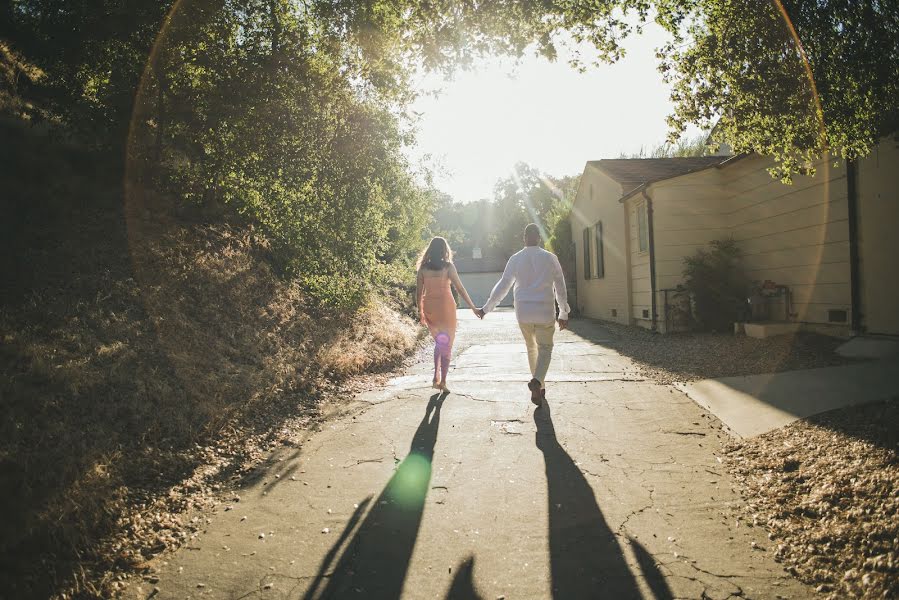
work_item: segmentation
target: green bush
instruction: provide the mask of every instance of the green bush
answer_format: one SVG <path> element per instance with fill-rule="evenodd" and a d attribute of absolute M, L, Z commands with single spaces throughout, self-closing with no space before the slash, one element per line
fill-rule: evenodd
<path fill-rule="evenodd" d="M 716 331 L 729 330 L 734 322 L 740 318 L 745 308 L 748 294 L 749 282 L 742 265 L 742 254 L 733 239 L 711 241 L 709 249 L 701 248 L 694 255 L 684 258 L 685 266 L 683 273 L 686 289 L 692 301 L 694 321 L 700 329 Z"/>

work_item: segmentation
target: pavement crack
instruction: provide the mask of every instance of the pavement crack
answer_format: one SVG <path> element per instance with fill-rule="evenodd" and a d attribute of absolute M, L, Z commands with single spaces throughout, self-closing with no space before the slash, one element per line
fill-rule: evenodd
<path fill-rule="evenodd" d="M 494 403 L 499 403 L 498 400 L 491 399 L 481 398 L 467 394 L 454 393 L 455 396 L 468 399 L 479 402 Z"/>
<path fill-rule="evenodd" d="M 344 464 L 343 467 L 345 469 L 354 467 L 362 464 L 373 463 L 381 463 L 386 459 L 382 458 L 378 458 L 376 459 L 361 459 Z"/>
<path fill-rule="evenodd" d="M 620 535 L 624 535 L 624 531 L 630 519 L 641 514 L 654 506 L 655 499 L 654 498 L 654 489 L 649 489 L 650 502 L 647 505 L 633 511 L 627 515 L 617 529 L 617 533 Z"/>
<path fill-rule="evenodd" d="M 570 421 L 570 423 L 580 428 L 589 433 L 595 437 L 599 438 L 600 437 L 597 433 L 590 429 L 586 427 L 580 423 L 576 421 Z"/>
<path fill-rule="evenodd" d="M 685 436 L 695 436 L 704 437 L 708 434 L 701 432 L 684 431 L 664 430 L 660 430 L 660 433 L 669 434 L 673 434 Z"/>

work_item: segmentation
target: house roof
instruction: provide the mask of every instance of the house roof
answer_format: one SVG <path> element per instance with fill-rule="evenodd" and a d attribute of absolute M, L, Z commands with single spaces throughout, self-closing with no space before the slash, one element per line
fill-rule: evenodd
<path fill-rule="evenodd" d="M 704 156 L 702 157 L 645 158 L 625 159 L 607 159 L 592 161 L 588 163 L 599 169 L 622 186 L 626 193 L 631 190 L 649 183 L 675 177 L 719 165 L 732 158 L 728 156 Z"/>
<path fill-rule="evenodd" d="M 504 259 L 493 257 L 479 258 L 481 259 L 469 258 L 455 258 L 453 262 L 456 268 L 459 273 L 503 273 L 506 263 Z"/>

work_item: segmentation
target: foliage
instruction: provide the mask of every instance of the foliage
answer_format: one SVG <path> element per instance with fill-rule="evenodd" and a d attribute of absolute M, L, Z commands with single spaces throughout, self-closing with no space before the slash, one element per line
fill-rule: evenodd
<path fill-rule="evenodd" d="M 572 234 L 570 220 L 571 207 L 577 192 L 580 176 L 578 175 L 564 178 L 558 181 L 561 185 L 561 200 L 554 206 L 547 219 L 547 228 L 549 232 L 548 249 L 557 255 L 571 287 L 576 282 L 575 271 L 576 267 L 575 246 Z"/>
<path fill-rule="evenodd" d="M 647 150 L 642 145 L 638 153 L 626 154 L 622 153 L 618 158 L 660 158 L 683 157 L 694 157 L 711 155 L 711 147 L 707 144 L 710 131 L 706 131 L 693 137 L 682 137 L 673 144 L 669 142 L 665 142 L 654 146 Z"/>
<path fill-rule="evenodd" d="M 536 169 L 524 163 L 518 163 L 509 177 L 500 180 L 494 185 L 493 216 L 494 225 L 490 235 L 490 245 L 498 255 L 508 256 L 522 248 L 522 233 L 527 224 L 533 222 L 541 226 L 543 239 L 548 240 L 547 219 L 558 199 L 558 187 L 547 177 Z"/>
<path fill-rule="evenodd" d="M 694 317 L 701 329 L 719 331 L 725 331 L 731 328 L 733 323 L 738 320 L 745 307 L 748 294 L 749 282 L 741 263 L 741 252 L 733 239 L 710 241 L 709 249 L 701 248 L 695 254 L 684 259 L 684 285 L 692 300 Z"/>
<path fill-rule="evenodd" d="M 672 139 L 680 135 L 689 122 L 708 128 L 717 123 L 714 133 L 717 141 L 729 143 L 736 153 L 753 151 L 776 158 L 775 175 L 788 180 L 792 174 L 810 172 L 812 161 L 824 154 L 851 159 L 868 154 L 881 136 L 893 133 L 899 125 L 899 0 L 770 0 L 755 2 L 732 0 L 646 0 L 633 3 L 657 8 L 657 19 L 674 37 L 659 53 L 662 71 L 673 87 L 674 114 L 669 118 Z"/>
<path fill-rule="evenodd" d="M 345 0 L 190 0 L 173 4 L 134 0 L 125 4 L 108 0 L 84 0 L 62 4 L 45 0 L 17 0 L 0 8 L 0 34 L 49 75 L 41 84 L 28 86 L 28 95 L 63 117 L 71 131 L 110 151 L 110 156 L 128 155 L 128 190 L 154 187 L 205 207 L 227 206 L 259 226 L 271 244 L 279 271 L 300 282 L 309 297 L 330 308 L 359 306 L 383 281 L 381 264 L 392 262 L 408 264 L 426 225 L 433 196 L 422 185 L 402 150 L 414 141 L 408 107 L 414 95 L 409 79 L 418 67 L 449 73 L 480 55 L 501 53 L 519 56 L 528 48 L 553 58 L 563 28 L 575 42 L 592 42 L 598 58 L 612 60 L 620 56 L 618 42 L 631 28 L 610 2 L 589 7 L 567 2 L 551 6 L 537 0 L 502 0 L 485 4 L 436 3 L 413 0 L 378 0 L 362 3 Z"/>
<path fill-rule="evenodd" d="M 899 92 L 899 1 L 792 0 L 748 4 L 731 0 L 611 0 L 595 3 L 506 0 L 477 4 L 412 0 L 375 0 L 363 3 L 346 0 L 194 0 L 171 4 L 146 1 L 84 0 L 62 3 L 46 0 L 15 0 L 0 7 L 0 33 L 11 52 L 19 52 L 47 75 L 39 79 L 22 78 L 19 94 L 62 117 L 70 130 L 121 157 L 126 143 L 131 187 L 152 185 L 205 206 L 227 205 L 259 225 L 271 242 L 281 272 L 300 281 L 308 293 L 327 307 L 362 304 L 376 282 L 381 262 L 408 262 L 423 232 L 434 195 L 421 187 L 402 150 L 414 142 L 409 105 L 414 96 L 410 77 L 419 67 L 450 73 L 486 53 L 519 55 L 532 50 L 553 59 L 561 43 L 590 42 L 592 52 L 574 55 L 578 65 L 621 57 L 620 40 L 634 30 L 632 16 L 654 18 L 673 34 L 671 45 L 660 50 L 661 67 L 673 84 L 672 140 L 678 138 L 689 121 L 709 127 L 719 118 L 715 138 L 730 143 L 736 152 L 755 151 L 777 157 L 780 176 L 802 171 L 825 150 L 850 158 L 866 153 L 880 136 L 895 127 Z M 498 186 L 491 209 L 499 231 L 485 243 L 505 255 L 518 246 L 518 231 L 526 220 L 545 221 L 553 196 L 530 169 L 522 168 Z M 781 13 L 782 5 L 803 44 L 797 45 Z M 805 76 L 805 56 L 813 79 Z"/>
<path fill-rule="evenodd" d="M 495 186 L 493 199 L 466 203 L 456 202 L 446 195 L 440 196 L 435 208 L 431 229 L 434 235 L 446 237 L 454 251 L 464 256 L 470 256 L 473 248 L 480 247 L 484 255 L 506 258 L 521 248 L 523 228 L 530 222 L 538 223 L 543 229 L 543 237 L 548 244 L 560 219 L 567 214 L 578 180 L 578 176 L 551 177 L 524 163 L 519 163 L 509 177 L 499 180 Z"/>

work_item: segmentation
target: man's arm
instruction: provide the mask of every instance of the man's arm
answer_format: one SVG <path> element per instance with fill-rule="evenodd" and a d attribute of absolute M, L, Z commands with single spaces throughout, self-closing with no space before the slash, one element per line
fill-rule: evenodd
<path fill-rule="evenodd" d="M 487 301 L 482 308 L 483 313 L 488 313 L 495 309 L 496 305 L 506 296 L 514 284 L 515 280 L 515 269 L 513 263 L 513 258 L 510 258 L 506 265 L 502 276 L 493 289 Z"/>
<path fill-rule="evenodd" d="M 553 283 L 555 299 L 559 307 L 558 321 L 567 321 L 569 316 L 570 308 L 567 298 L 567 290 L 563 271 L 557 257 L 552 255 L 553 268 L 554 272 L 553 277 Z"/>

